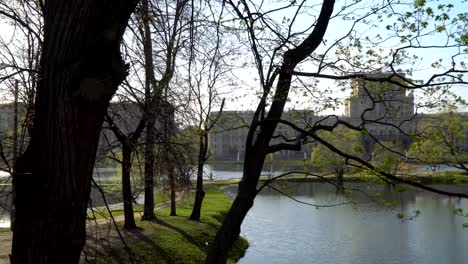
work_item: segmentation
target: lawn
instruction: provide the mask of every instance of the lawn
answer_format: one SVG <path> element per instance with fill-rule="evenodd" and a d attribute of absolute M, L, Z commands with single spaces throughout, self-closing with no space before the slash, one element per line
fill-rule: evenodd
<path fill-rule="evenodd" d="M 136 221 L 139 229 L 130 231 L 122 231 L 122 234 L 129 247 L 131 254 L 129 254 L 125 247 L 115 234 L 111 234 L 107 242 L 102 244 L 109 242 L 108 246 L 102 246 L 95 260 L 99 263 L 192 263 L 203 263 L 206 256 L 207 249 L 214 238 L 217 230 L 220 225 L 225 213 L 229 208 L 232 202 L 228 196 L 219 190 L 219 184 L 210 184 L 205 186 L 206 190 L 206 194 L 202 210 L 202 217 L 200 222 L 187 220 L 191 213 L 193 199 L 193 195 L 187 195 L 177 204 L 177 212 L 178 216 L 169 216 L 169 209 L 165 208 L 157 210 L 158 221 L 152 222 L 146 222 Z M 248 246 L 248 242 L 241 237 L 236 243 L 233 249 L 230 253 L 230 258 L 228 263 L 235 263 L 245 252 Z"/>

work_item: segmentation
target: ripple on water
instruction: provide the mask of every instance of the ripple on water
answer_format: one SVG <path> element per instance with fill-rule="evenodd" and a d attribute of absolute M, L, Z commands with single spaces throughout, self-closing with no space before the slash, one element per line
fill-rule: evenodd
<path fill-rule="evenodd" d="M 270 192 L 263 193 L 258 196 L 242 227 L 242 234 L 249 240 L 250 246 L 244 258 L 239 261 L 240 264 L 275 264 L 286 263 L 305 264 L 338 263 L 342 264 L 367 263 L 392 264 L 400 263 L 419 264 L 464 263 L 468 257 L 468 230 L 462 227 L 464 219 L 453 215 L 452 211 L 454 207 L 463 207 L 468 212 L 468 202 L 464 200 L 450 199 L 423 192 L 413 192 L 397 193 L 392 190 L 378 190 L 383 186 L 373 187 L 365 186 L 366 191 L 373 195 L 377 192 L 381 192 L 384 198 L 398 200 L 398 206 L 393 209 L 385 208 L 369 201 L 360 196 L 353 197 L 354 202 L 360 202 L 355 206 L 346 205 L 337 207 L 316 209 L 312 207 L 296 203 L 286 197 Z M 317 183 L 307 183 L 297 188 L 288 189 L 296 198 L 312 203 L 332 203 L 341 199 L 332 200 L 329 188 Z M 401 222 L 396 217 L 396 213 L 401 211 L 410 216 L 415 209 L 422 210 L 422 215 L 411 221 Z"/>

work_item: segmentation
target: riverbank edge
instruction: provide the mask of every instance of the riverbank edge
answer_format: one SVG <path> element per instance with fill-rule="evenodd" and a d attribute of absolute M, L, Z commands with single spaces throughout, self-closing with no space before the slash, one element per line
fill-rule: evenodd
<path fill-rule="evenodd" d="M 97 249 L 94 253 L 98 256 L 93 260 L 97 263 L 181 263 L 194 264 L 203 263 L 210 244 L 214 239 L 215 235 L 232 203 L 232 199 L 220 189 L 226 184 L 216 183 L 209 183 L 205 185 L 206 195 L 203 204 L 201 222 L 188 220 L 193 204 L 193 195 L 188 195 L 177 204 L 177 216 L 169 216 L 169 208 L 162 208 L 157 211 L 158 221 L 137 221 L 138 229 L 129 231 L 122 230 L 123 221 L 116 221 L 123 236 L 132 253 L 131 261 L 125 247 L 116 234 L 106 242 L 110 242 L 110 247 Z M 228 263 L 235 263 L 244 256 L 249 244 L 245 238 L 239 237 L 229 255 Z"/>
<path fill-rule="evenodd" d="M 399 179 L 407 180 L 423 184 L 433 185 L 434 184 L 455 185 L 459 184 L 468 183 L 468 176 L 461 173 L 453 172 L 446 172 L 434 173 L 420 173 L 414 174 L 396 175 Z M 337 182 L 337 177 L 333 175 L 319 176 L 321 177 L 313 176 L 307 176 L 304 174 L 293 174 L 292 176 L 280 178 L 279 181 L 300 182 L 310 182 L 333 183 Z M 390 182 L 384 176 L 372 175 L 345 175 L 343 178 L 343 182 L 369 183 L 380 184 L 384 184 Z M 269 179 L 265 177 L 260 180 L 261 184 Z"/>
<path fill-rule="evenodd" d="M 426 173 L 410 173 L 403 175 L 397 175 L 400 179 L 408 180 L 419 183 L 431 185 L 435 184 L 454 185 L 468 183 L 468 175 L 458 172 L 428 172 Z M 321 175 L 317 176 L 298 173 L 293 173 L 286 176 L 275 179 L 274 181 L 291 182 L 299 182 L 334 183 L 338 182 L 335 175 Z M 367 183 L 380 184 L 388 183 L 383 176 L 360 174 L 356 174 L 354 175 L 344 175 L 343 182 Z M 241 179 L 236 179 L 225 179 L 215 180 L 216 183 L 222 185 L 226 185 L 238 184 Z M 272 177 L 266 176 L 260 176 L 259 185 L 261 185 L 275 177 L 279 176 L 281 174 L 277 174 Z"/>

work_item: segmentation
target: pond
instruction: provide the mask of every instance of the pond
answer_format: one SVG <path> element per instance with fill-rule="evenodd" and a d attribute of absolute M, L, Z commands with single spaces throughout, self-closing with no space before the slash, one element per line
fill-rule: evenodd
<path fill-rule="evenodd" d="M 255 204 L 246 218 L 242 227 L 242 235 L 248 239 L 250 246 L 246 254 L 239 262 L 240 264 L 311 263 L 338 263 L 342 264 L 367 263 L 389 264 L 394 263 L 438 263 L 468 263 L 468 228 L 463 227 L 463 222 L 468 222 L 468 218 L 454 215 L 453 209 L 461 207 L 468 211 L 468 201 L 440 196 L 432 193 L 413 190 L 398 192 L 393 188 L 384 185 L 352 184 L 345 184 L 346 187 L 359 190 L 346 195 L 336 194 L 336 189 L 328 184 L 316 183 L 302 183 L 300 184 L 288 184 L 281 187 L 288 195 L 305 202 L 321 205 L 329 205 L 352 201 L 353 204 L 324 208 L 318 208 L 298 203 L 271 189 L 263 191 L 256 199 Z M 395 216 L 402 211 L 408 218 L 415 215 L 414 210 L 420 210 L 421 214 L 411 220 L 402 221 Z M 383 200 L 390 202 L 396 201 L 397 205 L 390 208 L 380 205 Z M 452 187 L 442 186 L 441 188 L 462 190 L 467 187 Z M 236 191 L 235 187 L 229 187 L 225 190 L 232 195 Z"/>

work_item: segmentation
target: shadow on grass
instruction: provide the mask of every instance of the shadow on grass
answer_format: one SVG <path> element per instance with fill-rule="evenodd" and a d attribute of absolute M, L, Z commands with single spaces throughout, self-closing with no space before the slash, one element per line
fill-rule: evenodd
<path fill-rule="evenodd" d="M 132 234 L 134 236 L 140 241 L 145 243 L 152 247 L 154 251 L 159 253 L 161 258 L 163 259 L 165 263 L 172 263 L 174 262 L 171 256 L 162 248 L 158 245 L 149 237 L 143 233 L 142 234 L 143 229 L 136 229 L 132 230 L 127 231 Z"/>
<path fill-rule="evenodd" d="M 215 230 L 215 234 L 219 229 L 224 220 L 225 216 L 227 215 L 227 211 L 221 211 L 214 215 L 211 215 L 212 218 L 219 222 L 219 224 L 218 225 L 214 223 L 207 221 L 202 221 L 202 223 L 206 224 Z"/>
<path fill-rule="evenodd" d="M 119 263 L 123 263 L 122 262 L 124 258 L 121 251 L 114 248 L 110 245 L 109 241 L 98 241 L 92 240 L 91 244 L 87 240 L 87 244 L 83 251 L 84 263 L 101 263 L 103 258 L 104 259 L 109 262 L 113 259 Z M 124 252 L 127 254 L 130 252 L 126 251 Z"/>
<path fill-rule="evenodd" d="M 160 225 L 168 228 L 180 234 L 188 241 L 197 247 L 202 251 L 206 251 L 206 248 L 198 243 L 192 236 L 180 228 L 172 225 L 160 219 L 158 219 L 154 221 L 154 222 Z"/>

